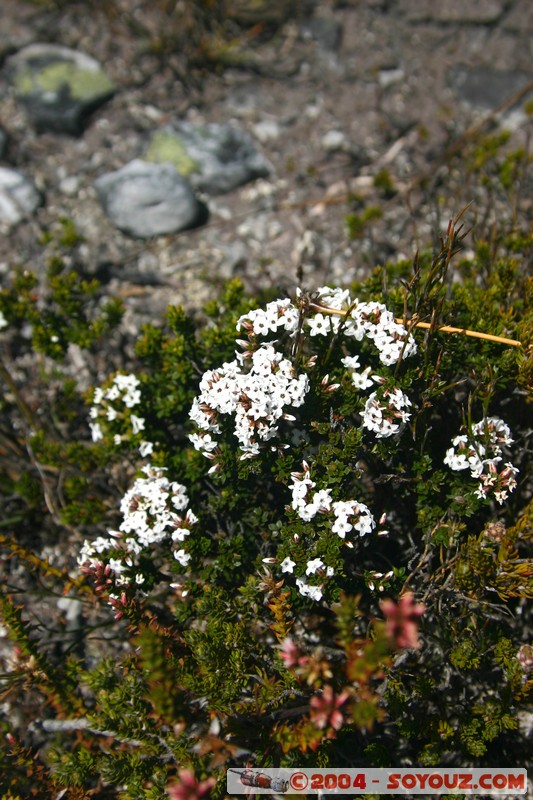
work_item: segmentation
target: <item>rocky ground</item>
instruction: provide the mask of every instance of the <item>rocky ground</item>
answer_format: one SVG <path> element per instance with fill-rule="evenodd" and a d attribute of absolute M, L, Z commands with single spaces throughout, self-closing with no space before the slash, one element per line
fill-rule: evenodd
<path fill-rule="evenodd" d="M 3 281 L 15 265 L 41 270 L 47 258 L 42 232 L 53 231 L 62 217 L 73 221 L 83 240 L 73 254 L 73 263 L 84 273 L 95 275 L 127 304 L 131 325 L 162 314 L 169 301 L 199 307 L 228 276 L 241 275 L 252 285 L 294 287 L 299 270 L 308 286 L 348 282 L 385 258 L 410 257 L 417 247 L 433 242 L 452 214 L 472 199 L 471 222 L 485 210 L 485 200 L 477 187 L 467 186 L 449 157 L 487 117 L 491 126 L 510 128 L 515 146 L 528 146 L 529 135 L 524 103 L 531 96 L 532 18 L 529 0 L 477 0 L 473 2 L 418 0 L 369 0 L 299 4 L 251 2 L 228 3 L 227 22 L 218 22 L 227 39 L 210 41 L 205 63 L 185 58 L 187 37 L 195 37 L 194 23 L 186 16 L 187 5 L 116 0 L 112 3 L 49 3 L 3 0 L 0 39 L 0 106 L 4 145 L 0 165 L 32 181 L 40 197 L 18 223 L 10 220 L 0 195 L 0 271 Z M 145 155 L 155 132 L 184 121 L 192 123 L 229 123 L 249 135 L 270 167 L 269 174 L 223 194 L 198 194 L 207 211 L 194 229 L 144 239 L 122 233 L 104 211 L 94 181 Z M 77 135 L 39 127 L 22 98 L 13 68 L 24 49 L 38 42 L 60 45 L 95 58 L 116 91 L 80 123 Z M 382 214 L 355 239 L 347 237 L 346 213 L 370 207 Z M 374 187 L 374 176 L 386 168 L 396 193 L 392 196 Z M 439 181 L 439 202 L 423 187 Z"/>

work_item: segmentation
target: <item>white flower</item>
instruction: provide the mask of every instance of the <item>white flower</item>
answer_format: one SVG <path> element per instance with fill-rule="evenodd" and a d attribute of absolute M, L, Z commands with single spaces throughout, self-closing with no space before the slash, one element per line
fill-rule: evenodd
<path fill-rule="evenodd" d="M 322 586 L 307 586 L 307 593 L 310 598 L 318 602 L 323 596 Z"/>
<path fill-rule="evenodd" d="M 321 304 L 339 310 L 345 307 L 349 307 L 352 303 L 348 289 L 326 287 L 320 287 L 317 291 L 317 295 L 320 299 Z M 358 303 L 355 299 L 354 303 Z"/>
<path fill-rule="evenodd" d="M 193 434 L 188 435 L 189 440 L 196 450 L 200 451 L 211 452 L 217 447 L 217 442 L 213 439 L 209 433 L 201 434 Z"/>
<path fill-rule="evenodd" d="M 323 561 L 320 558 L 316 558 L 307 562 L 306 575 L 314 574 L 320 569 L 325 566 Z"/>
<path fill-rule="evenodd" d="M 120 398 L 120 390 L 118 386 L 114 384 L 105 391 L 105 399 L 110 400 L 115 400 Z"/>
<path fill-rule="evenodd" d="M 307 321 L 309 328 L 309 332 L 311 336 L 322 335 L 327 335 L 331 329 L 331 319 L 329 316 L 325 316 L 321 313 L 317 313 L 314 317 L 308 319 Z"/>
<path fill-rule="evenodd" d="M 348 369 L 356 370 L 360 365 L 360 360 L 358 356 L 346 356 L 341 359 L 341 363 Z"/>
<path fill-rule="evenodd" d="M 318 601 L 322 598 L 323 594 L 321 586 L 311 586 L 303 579 L 297 577 L 296 582 L 299 592 L 304 596 L 309 596 L 312 600 Z"/>
<path fill-rule="evenodd" d="M 456 454 L 454 447 L 447 449 L 444 461 L 445 464 L 455 471 L 459 471 L 464 469 L 468 469 L 469 463 L 467 456 L 464 454 Z"/>
<path fill-rule="evenodd" d="M 143 458 L 153 453 L 154 446 L 152 442 L 146 441 L 142 441 L 139 447 L 139 453 Z"/>
<path fill-rule="evenodd" d="M 331 489 L 324 489 L 320 490 L 313 495 L 313 503 L 317 505 L 320 511 L 328 511 L 331 507 Z"/>
<path fill-rule="evenodd" d="M 103 439 L 103 433 L 100 425 L 97 421 L 96 423 L 90 422 L 89 425 L 91 431 L 92 441 L 96 442 Z"/>
<path fill-rule="evenodd" d="M 358 389 L 363 391 L 368 388 L 372 386 L 374 382 L 374 377 L 370 377 L 371 367 L 367 367 L 362 373 L 354 372 L 352 374 L 352 381 L 354 386 Z"/>
<path fill-rule="evenodd" d="M 125 406 L 128 408 L 131 408 L 140 403 L 141 399 L 141 394 L 139 390 L 133 390 L 135 391 L 130 391 L 122 397 Z"/>
<path fill-rule="evenodd" d="M 340 538 L 344 539 L 347 533 L 351 532 L 354 526 L 348 521 L 348 517 L 342 515 L 337 517 L 332 527 L 332 532 L 337 534 Z"/>
<path fill-rule="evenodd" d="M 303 521 L 308 522 L 312 520 L 315 517 L 319 510 L 319 507 L 313 503 L 311 503 L 299 507 L 297 512 L 299 516 Z"/>
<path fill-rule="evenodd" d="M 295 565 L 297 563 L 293 561 L 289 558 L 291 557 L 286 557 L 281 563 L 281 571 L 284 572 L 292 573 Z"/>
<path fill-rule="evenodd" d="M 191 555 L 181 548 L 180 550 L 174 552 L 174 557 L 181 565 L 185 567 L 191 559 Z"/>
<path fill-rule="evenodd" d="M 131 413 L 131 420 L 133 433 L 136 434 L 145 429 L 145 420 Z"/>

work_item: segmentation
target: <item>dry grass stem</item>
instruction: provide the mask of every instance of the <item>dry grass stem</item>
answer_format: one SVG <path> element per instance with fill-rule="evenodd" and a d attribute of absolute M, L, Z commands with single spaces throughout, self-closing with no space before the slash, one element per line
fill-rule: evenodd
<path fill-rule="evenodd" d="M 520 347 L 522 346 L 520 341 L 490 334 L 446 325 L 442 326 L 434 325 L 430 323 L 412 320 L 405 320 L 402 318 L 396 318 L 395 321 L 400 324 L 410 327 L 416 327 L 428 329 L 435 331 L 449 333 L 459 333 L 471 337 L 483 339 L 510 346 Z M 345 316 L 347 312 L 343 310 L 330 308 L 313 303 L 310 304 L 312 308 L 323 313 L 341 316 Z"/>

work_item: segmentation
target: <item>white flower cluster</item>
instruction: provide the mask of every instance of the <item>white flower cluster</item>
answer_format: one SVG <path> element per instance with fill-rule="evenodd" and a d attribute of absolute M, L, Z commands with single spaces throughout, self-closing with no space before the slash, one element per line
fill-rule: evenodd
<path fill-rule="evenodd" d="M 105 420 L 108 424 L 117 421 L 125 421 L 126 415 L 123 408 L 131 409 L 141 403 L 140 380 L 133 374 L 117 374 L 113 379 L 110 386 L 106 388 L 99 387 L 94 390 L 93 402 L 89 416 L 93 421 L 89 423 L 93 442 L 96 442 L 104 438 L 101 421 Z M 134 435 L 143 431 L 145 427 L 145 419 L 133 413 L 129 413 L 129 421 Z M 141 456 L 145 457 L 153 452 L 153 443 L 146 441 L 142 441 L 139 448 Z M 114 442 L 117 446 L 124 440 L 124 435 L 117 433 L 114 437 Z"/>
<path fill-rule="evenodd" d="M 213 437 L 221 433 L 221 416 L 226 415 L 234 416 L 234 432 L 243 453 L 241 459 L 259 454 L 260 443 L 268 441 L 277 435 L 280 420 L 295 420 L 294 416 L 287 413 L 286 408 L 302 406 L 310 382 L 305 374 L 297 375 L 291 363 L 271 345 L 263 345 L 247 358 L 243 357 L 225 364 L 220 368 L 205 373 L 200 384 L 200 394 L 195 399 L 189 415 L 204 434 L 193 434 L 189 437 L 195 448 L 210 456 L 217 444 Z"/>
<path fill-rule="evenodd" d="M 365 338 L 371 340 L 378 351 L 380 361 L 385 365 L 389 366 L 398 362 L 400 358 L 404 358 L 416 353 L 417 347 L 413 336 L 400 324 L 396 322 L 392 313 L 382 303 L 351 301 L 347 290 L 333 290 L 323 286 L 317 293 L 321 303 L 325 303 L 328 308 L 340 310 L 347 306 L 346 316 L 318 313 L 306 320 L 310 335 L 328 335 L 342 331 L 343 335 L 361 341 Z"/>
<path fill-rule="evenodd" d="M 2 311 L 0 309 L 0 330 L 1 330 L 9 325 Z"/>
<path fill-rule="evenodd" d="M 316 487 L 316 483 L 311 479 L 309 465 L 303 461 L 303 473 L 291 473 L 292 481 L 292 507 L 301 519 L 307 522 L 312 520 L 319 513 L 326 515 L 332 513 L 335 519 L 330 529 L 343 539 L 353 531 L 362 536 L 373 531 L 375 527 L 375 521 L 367 506 L 354 500 L 344 501 L 331 501 L 331 489 L 322 489 L 311 494 L 312 490 Z"/>
<path fill-rule="evenodd" d="M 341 334 L 360 342 L 365 337 L 373 343 L 383 364 L 390 365 L 416 352 L 416 344 L 411 334 L 397 322 L 384 305 L 376 302 L 362 303 L 351 299 L 347 290 L 322 287 L 316 292 L 305 313 L 288 298 L 270 302 L 265 308 L 250 310 L 238 320 L 237 331 L 244 331 L 248 338 L 235 341 L 245 351 L 236 353 L 236 359 L 205 373 L 200 384 L 200 392 L 193 402 L 190 417 L 199 430 L 189 437 L 193 446 L 212 460 L 216 460 L 217 438 L 222 433 L 223 416 L 234 417 L 233 431 L 239 443 L 243 458 L 255 457 L 263 444 L 278 436 L 280 420 L 296 420 L 287 410 L 302 406 L 310 386 L 306 373 L 297 375 L 292 363 L 275 347 L 277 340 L 263 342 L 257 341 L 284 332 L 292 339 L 302 327 L 311 336 Z M 400 389 L 384 391 L 382 404 L 375 393 L 369 398 L 365 409 L 363 425 L 381 438 L 393 435 L 410 416 L 406 409 L 411 403 Z M 346 356 L 341 362 L 349 370 L 355 387 L 364 390 L 384 380 L 379 376 L 371 374 L 371 367 L 360 369 L 359 356 Z M 337 390 L 338 384 L 327 386 L 327 375 L 324 386 L 325 391 Z M 305 367 L 312 368 L 316 358 L 312 355 Z M 312 306 L 319 302 L 317 308 L 323 311 L 314 312 Z"/>
<path fill-rule="evenodd" d="M 367 506 L 354 500 L 347 501 L 338 501 L 333 503 L 332 507 L 336 518 L 331 530 L 344 540 L 348 532 L 356 531 L 361 537 L 373 531 L 375 527 L 374 518 Z"/>
<path fill-rule="evenodd" d="M 326 513 L 332 508 L 331 489 L 321 490 L 316 492 L 310 497 L 310 491 L 316 487 L 316 483 L 311 479 L 309 465 L 304 460 L 303 465 L 304 473 L 299 473 L 295 472 L 291 474 L 292 480 L 292 507 L 301 519 L 307 522 L 313 519 L 319 512 Z"/>
<path fill-rule="evenodd" d="M 509 427 L 504 421 L 497 417 L 487 417 L 471 427 L 470 435 L 459 435 L 452 440 L 452 447 L 447 450 L 444 460 L 445 464 L 455 471 L 469 469 L 472 477 L 480 480 L 475 494 L 482 499 L 489 499 L 493 495 L 497 502 L 501 504 L 507 499 L 508 493 L 514 490 L 517 485 L 515 475 L 520 471 L 509 462 L 505 463 L 503 469 L 498 473 L 498 465 L 502 462 L 503 446 L 508 446 L 513 443 Z"/>
<path fill-rule="evenodd" d="M 304 577 L 296 578 L 296 584 L 299 591 L 303 596 L 307 596 L 318 602 L 323 596 L 323 589 L 324 583 L 317 585 L 312 585 L 307 582 Z M 330 566 L 326 566 L 321 558 L 318 557 L 307 561 L 305 574 L 308 576 L 317 573 L 326 578 L 333 576 L 335 570 Z M 286 557 L 280 565 L 282 573 L 292 573 L 296 564 L 290 557 Z"/>
<path fill-rule="evenodd" d="M 264 309 L 250 310 L 238 320 L 236 328 L 239 331 L 244 330 L 248 335 L 252 334 L 255 336 L 266 336 L 279 330 L 284 330 L 290 333 L 296 332 L 299 321 L 299 311 L 290 299 L 286 298 L 269 303 Z"/>
<path fill-rule="evenodd" d="M 230 429 L 238 441 L 242 459 L 256 456 L 266 444 L 277 438 L 276 447 L 289 448 L 290 444 L 278 442 L 282 420 L 296 422 L 296 417 L 289 412 L 303 405 L 309 392 L 311 371 L 316 368 L 318 355 L 311 352 L 298 375 L 292 361 L 294 340 L 300 335 L 306 337 L 311 348 L 313 337 L 342 337 L 346 348 L 365 339 L 376 349 L 381 364 L 389 366 L 417 352 L 415 340 L 384 305 L 376 302 L 361 303 L 351 299 L 348 290 L 323 287 L 310 297 L 299 295 L 296 304 L 286 298 L 269 303 L 265 308 L 251 310 L 238 319 L 237 328 L 246 338 L 235 340 L 240 349 L 234 360 L 204 374 L 189 416 L 198 429 L 188 437 L 194 447 L 215 463 L 209 472 L 218 469 L 217 448 L 223 433 Z M 330 530 L 352 548 L 351 534 L 362 536 L 375 530 L 374 518 L 367 506 L 355 500 L 333 501 L 330 488 L 317 489 L 310 475 L 309 467 L 305 461 L 303 473 L 292 473 L 292 506 L 302 521 L 311 522 L 319 513 L 327 517 Z M 411 402 L 399 388 L 383 388 L 384 378 L 371 372 L 373 367 L 361 364 L 359 355 L 346 355 L 340 359 L 357 390 L 362 391 L 378 386 L 366 402 L 361 425 L 379 438 L 392 437 L 409 418 Z M 322 596 L 325 580 L 333 574 L 333 567 L 325 565 L 318 553 L 308 561 L 304 574 L 295 579 L 300 594 L 319 600 Z M 306 429 L 294 427 L 287 437 L 289 442 L 302 444 L 308 440 Z M 339 383 L 329 383 L 329 375 L 318 376 L 322 392 L 332 392 L 341 387 Z M 296 563 L 288 556 L 281 564 L 282 572 L 293 572 Z M 308 584 L 307 577 L 317 574 L 322 583 L 317 585 Z"/>
<path fill-rule="evenodd" d="M 411 415 L 406 409 L 412 405 L 408 397 L 398 388 L 385 389 L 380 392 L 373 392 L 366 401 L 363 417 L 363 427 L 373 432 L 377 438 L 386 438 L 399 432 L 401 425 L 407 422 Z"/>
<path fill-rule="evenodd" d="M 345 541 L 347 534 L 356 533 L 361 537 L 375 529 L 374 518 L 367 506 L 354 500 L 344 501 L 332 501 L 330 488 L 313 491 L 316 487 L 316 482 L 312 480 L 309 465 L 303 461 L 303 472 L 291 474 L 292 480 L 292 507 L 303 521 L 308 522 L 315 518 L 317 514 L 324 515 L 331 524 L 331 531 Z M 318 586 L 309 584 L 303 576 L 295 579 L 300 594 L 319 601 L 323 595 L 324 581 Z M 317 573 L 324 578 L 330 578 L 334 573 L 333 567 L 326 565 L 319 556 L 308 561 L 305 572 L 306 576 Z M 289 556 L 281 562 L 281 571 L 293 573 L 296 563 Z M 349 540 L 346 544 L 353 546 Z"/>
<path fill-rule="evenodd" d="M 96 568 L 104 563 L 110 568 L 115 585 L 143 584 L 145 579 L 138 567 L 141 554 L 154 554 L 154 546 L 168 545 L 175 559 L 185 568 L 191 557 L 183 545 L 197 519 L 192 511 L 186 510 L 189 502 L 184 486 L 165 477 L 163 469 L 148 465 L 143 468 L 146 477 L 137 479 L 124 496 L 120 504 L 123 520 L 118 531 L 108 531 L 108 537 L 99 537 L 91 542 L 85 541 L 78 558 L 78 563 L 86 568 Z"/>

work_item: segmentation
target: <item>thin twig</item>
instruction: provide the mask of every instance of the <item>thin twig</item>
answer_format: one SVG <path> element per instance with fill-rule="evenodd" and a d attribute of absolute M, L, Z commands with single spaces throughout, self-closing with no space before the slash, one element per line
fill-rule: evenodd
<path fill-rule="evenodd" d="M 86 718 L 80 718 L 76 719 L 51 719 L 35 720 L 30 724 L 29 729 L 33 731 L 43 731 L 48 733 L 67 732 L 83 730 L 98 736 L 113 738 L 119 742 L 127 744 L 133 747 L 141 747 L 147 744 L 146 739 L 141 740 L 122 736 L 117 731 L 109 730 L 101 730 L 92 726 L 91 722 Z M 176 756 L 164 738 L 155 734 L 144 732 L 147 738 L 158 744 L 167 752 L 167 756 L 162 758 L 166 761 L 176 761 Z"/>
<path fill-rule="evenodd" d="M 74 578 L 70 576 L 66 570 L 60 570 L 50 564 L 49 560 L 45 558 L 41 558 L 27 548 L 18 543 L 13 537 L 6 536 L 0 533 L 0 548 L 5 547 L 9 549 L 12 556 L 17 556 L 31 566 L 31 568 L 37 569 L 43 572 L 45 576 L 61 579 L 65 584 L 65 593 L 73 587 L 81 591 L 88 593 L 93 594 L 92 589 L 85 583 L 83 583 L 84 578 Z"/>
<path fill-rule="evenodd" d="M 460 333 L 464 335 L 487 340 L 511 346 L 521 347 L 522 345 L 520 341 L 472 330 L 444 325 L 445 326 L 435 326 L 430 323 L 413 320 L 407 321 L 401 318 L 396 318 L 395 321 L 400 324 L 409 324 L 413 327 L 418 327 L 446 333 Z M 348 311 L 322 306 L 315 303 L 309 304 L 316 310 L 328 314 L 342 316 L 346 316 Z"/>
<path fill-rule="evenodd" d="M 450 333 L 460 333 L 467 336 L 483 339 L 511 346 L 521 347 L 522 346 L 520 341 L 481 332 L 444 325 L 445 326 L 434 326 L 430 323 L 418 321 L 414 321 L 412 326 L 416 327 L 430 329 L 441 332 Z M 405 324 L 403 319 L 398 318 L 394 321 L 401 324 Z"/>

